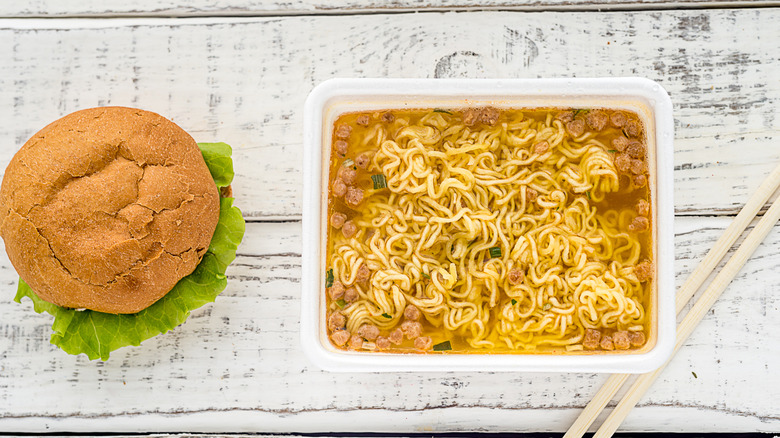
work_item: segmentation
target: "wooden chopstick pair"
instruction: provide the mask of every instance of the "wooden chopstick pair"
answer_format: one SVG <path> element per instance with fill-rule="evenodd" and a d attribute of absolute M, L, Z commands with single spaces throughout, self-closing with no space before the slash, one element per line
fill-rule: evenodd
<path fill-rule="evenodd" d="M 760 220 L 696 302 L 678 327 L 675 347 L 672 357 L 681 347 L 704 316 L 780 219 L 780 198 L 778 198 Z M 716 267 L 721 260 L 780 185 L 780 165 L 778 165 L 750 198 L 731 224 L 680 288 L 676 297 L 676 310 L 678 315 Z M 604 438 L 612 436 L 631 410 L 665 368 L 668 362 L 653 372 L 640 375 L 594 435 L 594 438 Z M 596 394 L 566 433 L 563 438 L 581 438 L 590 426 L 630 376 L 629 374 L 613 374 Z"/>

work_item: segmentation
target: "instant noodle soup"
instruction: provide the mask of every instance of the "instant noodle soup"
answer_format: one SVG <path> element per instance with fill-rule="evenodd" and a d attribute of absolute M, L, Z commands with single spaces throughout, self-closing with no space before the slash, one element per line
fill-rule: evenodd
<path fill-rule="evenodd" d="M 653 264 L 650 236 L 652 209 L 646 160 L 646 135 L 638 116 L 630 111 L 603 109 L 501 109 L 483 107 L 458 110 L 433 109 L 378 111 L 344 114 L 336 120 L 333 132 L 328 195 L 328 234 L 326 279 L 328 336 L 336 347 L 357 351 L 494 353 L 603 352 L 642 349 L 649 335 Z"/>

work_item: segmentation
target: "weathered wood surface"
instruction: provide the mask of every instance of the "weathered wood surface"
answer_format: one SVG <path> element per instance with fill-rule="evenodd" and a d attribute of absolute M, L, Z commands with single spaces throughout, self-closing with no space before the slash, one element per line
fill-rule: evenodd
<path fill-rule="evenodd" d="M 660 82 L 671 94 L 675 107 L 676 141 L 676 212 L 681 215 L 733 214 L 780 158 L 779 138 L 780 66 L 780 9 L 751 9 L 605 13 L 517 13 L 477 12 L 269 18 L 264 19 L 0 20 L 0 162 L 3 168 L 19 145 L 50 121 L 75 109 L 106 104 L 130 105 L 156 111 L 179 123 L 200 141 L 225 141 L 234 145 L 238 176 L 235 187 L 248 219 L 300 219 L 302 179 L 301 177 L 302 105 L 312 86 L 332 77 L 543 77 L 644 76 Z"/>
<path fill-rule="evenodd" d="M 302 104 L 313 85 L 332 77 L 458 77 L 645 76 L 663 83 L 675 102 L 676 145 L 677 275 L 678 286 L 731 219 L 700 215 L 732 215 L 780 158 L 778 113 L 780 96 L 779 8 L 658 12 L 586 13 L 496 13 L 486 12 L 294 17 L 254 19 L 0 20 L 0 165 L 3 169 L 16 149 L 37 130 L 59 116 L 83 107 L 112 104 L 138 106 L 171 117 L 201 141 L 227 141 L 235 147 L 237 201 L 250 223 L 227 289 L 217 302 L 198 311 L 178 330 L 117 353 L 106 364 L 68 356 L 48 344 L 50 316 L 33 314 L 28 303 L 11 303 L 16 277 L 3 252 L 0 261 L 0 385 L 0 431 L 312 432 L 341 431 L 564 431 L 607 376 L 588 374 L 433 373 L 337 375 L 320 371 L 306 361 L 299 345 Z M 623 427 L 632 431 L 780 431 L 780 412 L 776 400 L 780 390 L 780 275 L 777 270 L 780 238 L 776 229 Z M 72 14 L 74 3 L 38 2 L 0 5 L 0 15 L 16 8 Z M 132 7 L 128 2 L 77 2 L 82 11 Z M 182 5 L 161 1 L 160 12 Z M 314 3 L 282 2 L 260 5 L 301 5 Z M 191 2 L 197 10 L 209 2 Z M 214 8 L 233 7 L 216 1 Z"/>
<path fill-rule="evenodd" d="M 104 364 L 66 355 L 47 343 L 51 318 L 31 312 L 30 303 L 14 304 L 6 292 L 0 312 L 0 431 L 31 431 L 284 432 L 368 431 L 379 432 L 450 431 L 564 431 L 607 376 L 595 374 L 445 373 L 334 374 L 321 371 L 305 359 L 298 339 L 301 235 L 299 223 L 250 223 L 236 262 L 229 270 L 230 284 L 217 302 L 193 313 L 189 320 L 175 331 L 145 342 L 141 347 L 119 350 Z M 778 349 L 780 341 L 780 290 L 776 271 L 780 248 L 780 226 L 755 255 L 624 425 L 625 431 L 780 431 Z M 678 286 L 729 222 L 729 218 L 679 218 L 676 237 Z M 0 261 L 0 283 L 7 292 L 17 280 L 4 255 Z"/>
<path fill-rule="evenodd" d="M 719 1 L 697 0 L 482 0 L 431 0 L 424 2 L 412 0 L 395 0 L 391 1 L 371 0 L 364 1 L 356 0 L 292 0 L 288 1 L 272 0 L 143 0 L 130 2 L 118 0 L 36 0 L 27 2 L 5 2 L 0 5 L 0 17 L 104 17 L 127 16 L 175 16 L 180 17 L 205 16 L 313 15 L 318 14 L 354 14 L 376 12 L 388 12 L 452 10 L 518 10 L 523 11 L 546 10 L 605 10 L 668 9 L 706 7 L 735 7 L 778 6 L 779 2 L 771 0 L 723 0 Z"/>

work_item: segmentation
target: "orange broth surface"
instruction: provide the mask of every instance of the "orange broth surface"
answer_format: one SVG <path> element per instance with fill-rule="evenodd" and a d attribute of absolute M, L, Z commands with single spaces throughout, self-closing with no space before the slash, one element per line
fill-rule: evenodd
<path fill-rule="evenodd" d="M 375 141 L 364 141 L 380 126 L 387 135 L 384 141 L 393 141 L 400 130 L 407 126 L 416 125 L 433 111 L 446 115 L 453 125 L 466 125 L 465 130 L 497 127 L 519 120 L 561 120 L 566 127 L 569 140 L 573 139 L 578 124 L 584 124 L 584 132 L 614 158 L 620 181 L 620 189 L 615 192 L 606 192 L 604 200 L 591 202 L 598 212 L 609 210 L 637 210 L 638 203 L 645 202 L 650 213 L 645 213 L 650 228 L 637 234 L 641 249 L 641 260 L 649 265 L 654 276 L 652 241 L 652 209 L 647 161 L 647 138 L 643 124 L 637 114 L 626 110 L 549 108 L 539 109 L 495 109 L 487 107 L 459 109 L 411 109 L 347 113 L 338 117 L 334 124 L 329 165 L 327 261 L 333 256 L 335 236 L 341 237 L 345 231 L 343 226 L 334 225 L 334 214 L 341 214 L 346 222 L 372 219 L 364 207 L 371 196 L 389 192 L 388 188 L 377 187 L 371 176 L 382 174 L 371 162 L 364 168 L 356 164 L 361 156 L 372 157 L 379 148 Z M 580 347 L 584 342 L 577 343 L 575 347 L 541 345 L 534 348 L 511 348 L 496 338 L 492 347 L 475 347 L 457 330 L 449 330 L 422 314 L 418 320 L 422 329 L 419 337 L 431 338 L 424 349 L 422 343 L 403 335 L 401 343 L 385 341 L 410 318 L 393 316 L 393 325 L 379 328 L 378 338 L 365 331 L 353 330 L 352 334 L 337 321 L 331 324 L 335 312 L 346 316 L 353 301 L 345 299 L 344 295 L 333 296 L 333 268 L 329 261 L 325 271 L 326 285 L 328 328 L 329 339 L 339 349 L 366 352 L 409 353 L 491 353 L 594 354 L 642 352 L 654 342 L 652 299 L 655 285 L 652 277 L 642 283 L 644 293 L 640 301 L 646 312 L 641 331 L 642 343 L 625 348 L 603 348 L 601 341 L 597 348 Z M 339 195 L 334 188 L 342 167 L 349 167 L 355 171 L 355 176 L 348 186 L 363 191 L 363 200 L 355 205 L 347 201 L 347 195 Z M 607 115 L 607 123 L 600 129 L 595 129 L 591 124 L 599 125 L 599 121 L 592 122 L 593 111 Z M 616 336 L 617 329 L 599 329 L 600 340 Z M 371 271 L 368 280 L 361 282 L 360 287 L 364 292 L 371 289 Z M 488 311 L 497 315 L 502 306 L 496 305 Z M 370 238 L 372 230 L 364 230 L 364 239 Z M 511 299 L 504 295 L 500 301 L 505 304 Z M 343 284 L 345 290 L 358 284 Z M 419 281 L 430 282 L 430 276 L 424 277 Z M 641 152 L 637 151 L 636 142 L 641 143 Z M 633 142 L 634 149 L 628 148 L 626 144 Z M 391 319 L 385 314 L 374 317 Z M 348 333 L 350 339 L 341 343 Z"/>

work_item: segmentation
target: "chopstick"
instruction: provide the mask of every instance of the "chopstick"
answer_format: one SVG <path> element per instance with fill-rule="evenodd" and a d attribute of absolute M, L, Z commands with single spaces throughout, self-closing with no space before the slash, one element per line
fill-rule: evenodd
<path fill-rule="evenodd" d="M 700 287 L 721 260 L 776 190 L 780 187 L 780 165 L 778 165 L 762 183 L 743 207 L 733 221 L 718 240 L 713 247 L 705 256 L 678 291 L 676 298 L 676 311 L 678 315 Z"/>
<path fill-rule="evenodd" d="M 750 198 L 734 220 L 677 292 L 676 307 L 678 315 L 713 270 L 763 206 L 780 185 L 780 165 L 778 165 Z M 613 374 L 606 382 L 584 409 L 566 433 L 563 438 L 581 438 L 590 426 L 631 375 L 627 374 Z M 665 365 L 654 372 L 643 375 L 652 377 L 634 383 L 622 402 L 622 415 L 615 409 L 598 431 L 610 435 L 616 429 L 641 396 L 665 367 Z M 745 258 L 730 278 L 721 277 L 726 268 L 734 259 L 736 267 L 736 252 L 717 277 L 723 283 L 723 290 L 726 287 L 769 231 L 777 220 L 769 221 L 769 211 L 759 223 L 769 227 L 752 249 L 746 246 L 748 239 L 743 243 L 738 252 L 746 248 L 742 253 Z M 711 302 L 703 311 L 702 316 L 722 292 L 710 292 L 717 283 L 713 282 L 694 307 L 706 298 L 710 298 Z M 678 329 L 678 343 L 673 354 L 677 352 L 681 345 L 680 338 L 684 324 L 689 320 L 687 316 Z M 694 322 L 689 321 L 691 333 L 701 318 Z M 747 237 L 757 236 L 758 225 Z M 633 404 L 625 399 L 630 395 L 636 399 Z M 775 201 L 770 212 L 779 202 Z M 695 316 L 692 309 L 688 316 Z M 689 332 L 682 340 L 688 339 Z"/>

